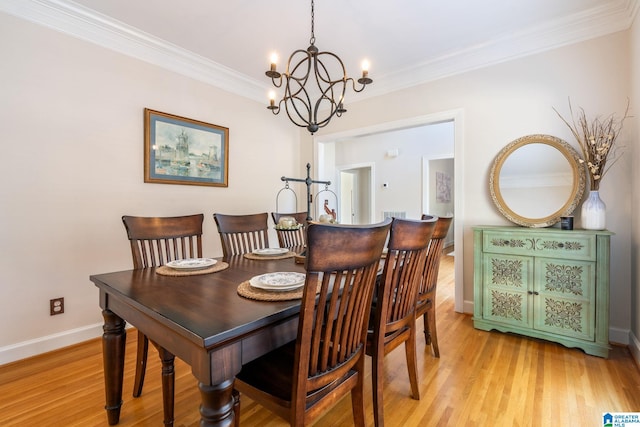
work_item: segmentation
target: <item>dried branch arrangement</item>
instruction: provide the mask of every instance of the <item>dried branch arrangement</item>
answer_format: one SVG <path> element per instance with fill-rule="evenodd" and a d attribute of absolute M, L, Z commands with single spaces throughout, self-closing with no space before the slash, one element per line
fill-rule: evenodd
<path fill-rule="evenodd" d="M 624 121 L 631 116 L 628 115 L 630 105 L 628 100 L 624 115 L 620 120 L 613 114 L 603 119 L 598 116 L 592 120 L 587 119 L 584 109 L 580 108 L 576 117 L 569 99 L 569 110 L 571 114 L 571 123 L 567 120 L 554 108 L 556 113 L 570 129 L 580 146 L 583 157 L 581 162 L 586 164 L 590 181 L 590 189 L 598 192 L 600 183 L 607 172 L 621 157 L 625 147 L 615 143 L 622 129 Z"/>

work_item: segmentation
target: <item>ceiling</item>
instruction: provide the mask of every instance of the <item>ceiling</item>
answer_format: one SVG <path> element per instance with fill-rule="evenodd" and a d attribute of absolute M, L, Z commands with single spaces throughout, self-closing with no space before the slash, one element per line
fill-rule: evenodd
<path fill-rule="evenodd" d="M 315 5 L 315 44 L 322 51 L 331 51 L 342 58 L 350 76 L 359 77 L 361 60 L 366 59 L 371 63 L 369 74 L 375 81 L 357 99 L 381 94 L 451 75 L 611 33 L 629 28 L 637 12 L 639 0 L 401 0 L 318 0 Z M 74 0 L 0 0 L 0 10 L 38 23 L 184 74 L 252 99 L 264 100 L 271 84 L 264 74 L 268 67 L 271 53 L 276 51 L 280 58 L 278 70 L 283 71 L 285 61 L 294 50 L 308 48 L 310 36 L 310 2 L 298 0 L 180 0 Z"/>

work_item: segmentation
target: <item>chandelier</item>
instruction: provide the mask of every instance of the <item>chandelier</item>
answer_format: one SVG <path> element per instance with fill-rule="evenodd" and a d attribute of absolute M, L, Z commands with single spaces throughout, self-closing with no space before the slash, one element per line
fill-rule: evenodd
<path fill-rule="evenodd" d="M 270 68 L 265 74 L 272 80 L 273 85 L 277 88 L 284 86 L 284 95 L 276 106 L 275 100 L 276 96 L 275 91 L 270 92 L 270 103 L 268 107 L 275 115 L 279 114 L 283 104 L 288 117 L 296 126 L 306 127 L 312 135 L 319 129 L 327 125 L 334 116 L 341 117 L 346 111 L 343 103 L 347 85 L 351 82 L 354 92 L 360 92 L 373 81 L 368 76 L 368 62 L 363 62 L 362 76 L 356 81 L 361 85 L 357 87 L 353 78 L 348 78 L 342 60 L 332 52 L 320 52 L 315 45 L 314 24 L 314 1 L 311 0 L 311 31 L 310 46 L 305 50 L 299 49 L 294 51 L 289 58 L 286 70 L 283 74 L 275 70 L 277 58 L 272 57 Z M 341 74 L 340 78 L 332 79 L 331 74 L 335 76 Z"/>

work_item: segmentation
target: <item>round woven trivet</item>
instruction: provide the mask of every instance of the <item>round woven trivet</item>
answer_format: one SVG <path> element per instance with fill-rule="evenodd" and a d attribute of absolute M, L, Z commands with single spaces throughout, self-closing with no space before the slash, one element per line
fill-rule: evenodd
<path fill-rule="evenodd" d="M 304 286 L 291 291 L 270 291 L 252 287 L 249 281 L 245 281 L 238 285 L 237 291 L 240 296 L 254 300 L 265 301 L 283 301 L 301 299 L 303 294 Z M 318 292 L 320 289 L 320 285 L 318 285 Z"/>
<path fill-rule="evenodd" d="M 253 260 L 273 260 L 290 258 L 295 256 L 297 254 L 294 252 L 290 251 L 281 255 L 273 256 L 271 256 L 259 255 L 251 253 L 245 253 L 244 256 L 245 258 Z"/>
<path fill-rule="evenodd" d="M 227 262 L 218 261 L 217 263 L 209 267 L 201 269 L 195 270 L 179 270 L 171 268 L 167 266 L 161 266 L 156 269 L 156 273 L 161 275 L 170 276 L 181 276 L 200 275 L 213 273 L 224 270 L 230 266 Z"/>

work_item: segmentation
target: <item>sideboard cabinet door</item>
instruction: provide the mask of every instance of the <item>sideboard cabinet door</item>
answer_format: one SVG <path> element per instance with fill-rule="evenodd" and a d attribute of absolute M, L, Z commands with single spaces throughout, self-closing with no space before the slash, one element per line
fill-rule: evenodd
<path fill-rule="evenodd" d="M 474 227 L 474 326 L 479 329 L 516 333 L 557 342 L 569 347 L 577 347 L 592 355 L 608 357 L 609 263 L 609 240 L 612 233 L 605 231 L 542 229 L 515 227 L 487 227 Z"/>
<path fill-rule="evenodd" d="M 533 283 L 534 265 L 534 257 L 514 256 L 488 253 L 483 256 L 484 288 L 484 302 L 483 311 L 485 319 L 506 324 L 528 328 L 533 328 L 533 320 L 530 311 L 529 285 Z"/>
<path fill-rule="evenodd" d="M 595 287 L 595 262 L 552 259 L 546 258 L 536 258 L 533 296 L 535 317 L 534 328 L 539 330 L 571 337 L 576 337 L 591 341 L 595 340 L 595 319 L 594 315 L 596 302 Z"/>

